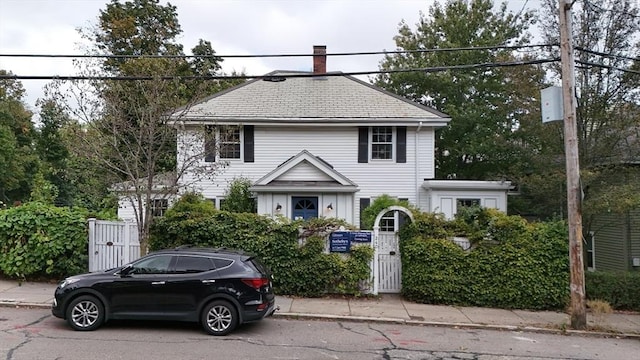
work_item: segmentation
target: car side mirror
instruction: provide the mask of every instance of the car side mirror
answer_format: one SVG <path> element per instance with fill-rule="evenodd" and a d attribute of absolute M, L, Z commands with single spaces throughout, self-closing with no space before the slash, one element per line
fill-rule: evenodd
<path fill-rule="evenodd" d="M 126 276 L 130 274 L 133 270 L 134 269 L 132 265 L 131 264 L 127 264 L 121 268 L 119 272 L 120 276 Z"/>

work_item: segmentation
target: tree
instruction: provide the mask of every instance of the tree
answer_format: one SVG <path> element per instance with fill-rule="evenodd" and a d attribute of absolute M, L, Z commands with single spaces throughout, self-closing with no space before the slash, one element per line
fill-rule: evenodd
<path fill-rule="evenodd" d="M 184 56 L 181 45 L 176 40 L 181 33 L 176 7 L 169 4 L 161 5 L 158 0 L 140 0 L 126 1 L 112 0 L 100 14 L 96 27 L 83 30 L 83 36 L 91 41 L 94 47 L 89 52 L 100 52 L 112 55 L 172 55 L 168 57 L 112 57 L 99 61 L 88 60 L 76 62 L 79 72 L 86 75 L 114 75 L 131 78 L 126 80 L 93 80 L 73 83 L 66 89 L 59 83 L 51 87 L 49 93 L 57 103 L 66 104 L 66 108 L 82 125 L 71 128 L 77 141 L 77 148 L 93 163 L 104 169 L 104 177 L 111 185 L 110 189 L 123 199 L 131 202 L 135 211 L 142 251 L 145 251 L 152 219 L 152 204 L 155 199 L 175 196 L 178 192 L 178 180 L 188 168 L 193 173 L 212 177 L 220 163 L 199 165 L 205 150 L 196 148 L 192 144 L 203 143 L 192 138 L 205 136 L 205 130 L 176 139 L 176 128 L 181 115 L 196 98 L 208 95 L 212 88 L 211 82 L 189 79 L 188 76 L 210 76 L 220 69 L 218 58 L 208 42 L 201 41 L 194 51 L 208 56 L 191 62 Z M 217 90 L 234 83 L 216 82 Z M 180 153 L 190 155 L 177 159 L 177 148 L 181 148 Z M 182 181 L 182 185 L 190 185 L 189 181 Z"/>
<path fill-rule="evenodd" d="M 57 190 L 56 197 L 51 203 L 60 206 L 69 206 L 73 205 L 73 189 L 68 176 L 68 165 L 69 152 L 61 131 L 70 120 L 67 114 L 58 105 L 51 101 L 41 101 L 39 104 L 41 109 L 40 114 L 40 119 L 41 125 L 37 131 L 36 148 L 37 152 L 42 164 L 41 170 L 43 179 L 54 185 Z"/>
<path fill-rule="evenodd" d="M 439 131 L 436 146 L 436 177 L 443 179 L 449 178 L 482 180 L 508 177 L 514 167 L 522 166 L 523 155 L 527 153 L 520 142 L 526 138 L 518 133 L 522 117 L 534 111 L 535 103 L 531 101 L 531 89 L 536 87 L 542 79 L 541 69 L 532 66 L 526 70 L 535 80 L 527 82 L 515 76 L 516 72 L 500 67 L 481 67 L 472 69 L 431 72 L 421 72 L 382 74 L 375 78 L 375 84 L 414 101 L 433 107 L 450 115 L 452 120 L 447 126 Z M 513 51 L 500 46 L 526 44 L 529 40 L 528 27 L 534 23 L 534 15 L 528 11 L 515 14 L 508 11 L 505 2 L 497 10 L 491 0 L 449 1 L 443 6 L 437 3 L 430 8 L 428 17 L 422 14 L 415 30 L 402 21 L 395 40 L 398 50 L 418 50 L 444 48 L 495 47 L 491 50 L 469 50 L 430 52 L 413 52 L 387 55 L 380 65 L 380 70 L 386 70 L 472 64 L 493 64 L 521 59 Z"/>
<path fill-rule="evenodd" d="M 34 175 L 38 168 L 38 160 L 34 150 L 33 143 L 35 135 L 34 126 L 31 120 L 32 114 L 25 106 L 22 100 L 24 92 L 22 85 L 18 80 L 0 80 L 0 201 L 10 205 L 15 202 L 20 202 L 28 200 Z M 0 75 L 11 75 L 11 73 L 0 69 Z"/>
<path fill-rule="evenodd" d="M 252 184 L 250 180 L 246 178 L 237 178 L 230 182 L 229 186 L 225 192 L 225 197 L 224 201 L 221 205 L 221 210 L 239 213 L 254 213 L 257 211 L 255 198 L 253 193 L 249 190 Z"/>
<path fill-rule="evenodd" d="M 589 229 L 591 217 L 596 214 L 610 211 L 625 212 L 640 205 L 640 200 L 636 195 L 638 170 L 636 165 L 640 159 L 640 75 L 636 72 L 640 65 L 640 12 L 637 2 L 629 0 L 617 1 L 607 0 L 596 2 L 577 2 L 573 4 L 573 41 L 576 52 L 576 90 L 578 137 L 581 177 L 584 194 L 583 213 L 584 223 Z M 546 42 L 558 42 L 558 16 L 557 1 L 544 0 L 541 31 Z M 560 77 L 559 66 L 552 66 L 548 69 L 553 76 Z M 564 156 L 561 151 L 556 156 Z M 551 55 L 555 56 L 556 50 Z"/>

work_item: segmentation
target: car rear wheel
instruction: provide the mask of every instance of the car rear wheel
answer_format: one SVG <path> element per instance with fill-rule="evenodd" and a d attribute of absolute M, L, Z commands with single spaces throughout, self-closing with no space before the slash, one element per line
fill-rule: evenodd
<path fill-rule="evenodd" d="M 217 336 L 223 336 L 234 330 L 238 323 L 238 317 L 237 312 L 234 306 L 228 302 L 223 300 L 215 300 L 208 304 L 203 310 L 201 317 L 201 322 L 204 329 L 209 334 Z"/>
<path fill-rule="evenodd" d="M 88 295 L 83 295 L 73 300 L 67 308 L 66 318 L 69 325 L 76 331 L 91 331 L 96 329 L 103 323 L 105 316 L 104 311 L 104 307 L 100 301 L 96 297 Z"/>

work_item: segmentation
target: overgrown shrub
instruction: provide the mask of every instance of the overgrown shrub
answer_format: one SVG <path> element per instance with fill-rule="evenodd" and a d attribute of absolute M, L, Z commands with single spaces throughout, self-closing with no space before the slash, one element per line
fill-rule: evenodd
<path fill-rule="evenodd" d="M 0 271 L 7 276 L 20 278 L 24 279 L 43 276 L 60 278 L 69 275 L 85 272 L 88 266 L 88 254 L 87 227 L 84 212 L 67 208 L 61 208 L 36 202 L 32 202 L 21 206 L 0 210 Z"/>
<path fill-rule="evenodd" d="M 225 199 L 221 206 L 221 210 L 240 213 L 244 212 L 251 213 L 255 213 L 257 210 L 256 206 L 257 206 L 256 200 L 254 194 L 249 190 L 252 184 L 250 180 L 246 178 L 238 177 L 240 178 L 235 178 L 230 182 L 228 187 L 225 191 Z"/>
<path fill-rule="evenodd" d="M 215 207 L 211 201 L 207 201 L 201 194 L 190 192 L 182 195 L 164 214 L 164 218 L 170 219 L 174 221 L 180 220 L 204 218 L 213 215 L 216 211 Z"/>
<path fill-rule="evenodd" d="M 559 222 L 528 224 L 522 218 L 484 210 L 467 219 L 448 222 L 440 217 L 431 215 L 417 217 L 415 222 L 403 228 L 400 233 L 401 244 L 403 295 L 411 300 L 427 303 L 512 308 L 541 309 L 563 309 L 568 299 L 569 269 L 566 224 Z M 484 234 L 470 251 L 464 251 L 450 240 L 453 235 L 468 235 L 460 232 L 466 228 L 474 234 Z M 469 226 L 461 226 L 461 221 Z"/>
<path fill-rule="evenodd" d="M 604 272 L 596 271 L 594 272 L 586 272 L 585 277 L 585 281 L 586 295 L 587 299 L 595 300 L 598 299 L 608 302 L 614 309 L 621 310 L 629 310 L 640 311 L 640 272 Z"/>
<path fill-rule="evenodd" d="M 277 293 L 304 296 L 320 296 L 329 293 L 346 293 L 357 295 L 361 293 L 358 284 L 369 279 L 369 264 L 374 252 L 356 249 L 345 260 L 341 255 L 325 253 L 325 243 L 327 234 L 344 223 L 335 219 L 315 219 L 309 222 L 279 222 L 261 215 L 249 213 L 234 213 L 223 211 L 216 211 L 207 216 L 192 218 L 180 215 L 177 211 L 170 216 L 157 219 L 152 226 L 149 245 L 151 251 L 188 244 L 196 246 L 223 247 L 243 250 L 258 255 L 274 275 L 274 287 Z M 304 243 L 299 245 L 299 236 L 305 235 Z M 365 265 L 368 271 L 363 272 Z"/>
<path fill-rule="evenodd" d="M 373 228 L 375 220 L 378 214 L 383 210 L 388 207 L 395 205 L 402 206 L 406 208 L 415 213 L 419 212 L 414 206 L 410 205 L 408 201 L 404 200 L 400 200 L 391 196 L 386 194 L 382 194 L 382 195 L 376 198 L 362 213 L 361 218 L 362 228 L 371 230 Z"/>

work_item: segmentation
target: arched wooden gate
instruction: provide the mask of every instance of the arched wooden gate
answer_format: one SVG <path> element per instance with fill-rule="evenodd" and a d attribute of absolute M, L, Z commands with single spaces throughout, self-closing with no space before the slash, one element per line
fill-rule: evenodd
<path fill-rule="evenodd" d="M 407 215 L 413 222 L 413 215 L 409 210 L 401 206 L 390 206 L 381 211 L 377 216 L 374 223 L 374 237 L 373 282 L 373 294 L 384 293 L 399 293 L 401 290 L 401 262 L 398 231 L 401 224 L 401 212 Z"/>

